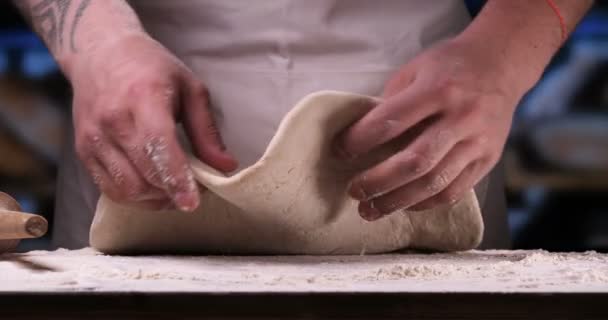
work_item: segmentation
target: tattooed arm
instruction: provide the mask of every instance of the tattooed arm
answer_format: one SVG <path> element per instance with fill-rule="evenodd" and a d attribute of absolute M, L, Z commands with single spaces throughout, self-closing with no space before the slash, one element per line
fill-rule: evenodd
<path fill-rule="evenodd" d="M 145 33 L 135 13 L 124 0 L 14 0 L 17 5 L 37 32 L 42 37 L 70 81 L 74 91 L 73 112 L 76 152 L 101 190 L 113 200 L 153 209 L 174 206 L 185 211 L 195 210 L 199 203 L 199 193 L 188 164 L 187 157 L 177 140 L 175 119 L 181 119 L 198 158 L 219 170 L 228 171 L 235 169 L 236 161 L 224 151 L 207 105 L 207 92 L 205 87 L 188 68 L 164 47 Z"/>
<path fill-rule="evenodd" d="M 85 52 L 106 41 L 126 35 L 137 33 L 145 33 L 136 15 L 127 3 L 123 0 L 96 1 L 88 0 L 12 0 L 33 28 L 44 41 L 64 71 L 68 71 L 70 67 L 70 62 L 79 51 Z"/>

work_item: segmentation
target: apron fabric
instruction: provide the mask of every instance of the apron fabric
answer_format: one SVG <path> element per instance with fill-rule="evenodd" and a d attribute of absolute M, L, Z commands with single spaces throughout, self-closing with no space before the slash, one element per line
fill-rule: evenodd
<path fill-rule="evenodd" d="M 252 164 L 261 156 L 283 117 L 298 100 L 308 94 L 320 90 L 337 90 L 369 95 L 379 95 L 385 83 L 397 69 L 421 51 L 439 40 L 455 35 L 466 27 L 470 19 L 463 1 L 376 0 L 273 0 L 259 1 L 237 0 L 131 0 L 131 4 L 149 33 L 178 57 L 202 80 L 209 89 L 211 106 L 224 142 L 243 168 Z M 88 233 L 99 193 L 75 156 L 72 143 L 65 152 L 63 166 L 60 170 L 53 240 L 56 247 L 77 248 L 88 246 Z M 502 182 L 497 172 L 487 177 L 476 188 L 486 224 L 483 247 L 504 248 L 509 245 Z"/>

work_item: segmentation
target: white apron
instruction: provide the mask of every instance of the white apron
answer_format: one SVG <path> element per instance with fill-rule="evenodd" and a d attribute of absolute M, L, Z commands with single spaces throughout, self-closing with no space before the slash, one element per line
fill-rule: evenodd
<path fill-rule="evenodd" d="M 296 102 L 309 93 L 320 90 L 336 90 L 379 96 L 386 81 L 401 66 L 422 50 L 439 40 L 457 34 L 466 26 L 470 19 L 463 1 L 381 0 L 171 0 L 132 0 L 131 3 L 148 32 L 175 54 L 201 78 L 209 89 L 211 103 L 220 131 L 229 151 L 236 157 L 242 168 L 252 164 L 261 156 L 282 118 Z M 65 153 L 59 177 L 55 224 L 53 238 L 55 247 L 78 248 L 88 245 L 88 233 L 99 194 L 83 167 L 76 159 L 72 143 Z M 507 226 L 502 181 L 493 177 L 481 182 L 477 189 L 486 227 L 483 247 L 504 247 L 508 245 Z"/>

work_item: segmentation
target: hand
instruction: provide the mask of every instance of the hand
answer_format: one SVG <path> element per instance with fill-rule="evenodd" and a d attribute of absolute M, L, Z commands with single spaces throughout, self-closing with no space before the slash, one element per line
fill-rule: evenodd
<path fill-rule="evenodd" d="M 74 90 L 73 112 L 75 129 L 76 151 L 96 183 L 107 196 L 116 201 L 151 209 L 163 209 L 173 205 L 183 211 L 193 211 L 199 204 L 199 194 L 185 153 L 179 144 L 176 132 L 176 120 L 181 119 L 197 156 L 203 161 L 224 172 L 234 170 L 237 165 L 235 160 L 225 152 L 207 104 L 208 100 L 206 88 L 176 57 L 154 40 L 142 33 L 119 38 L 90 48 L 86 54 L 79 54 L 79 60 L 70 65 L 68 74 Z"/>
<path fill-rule="evenodd" d="M 347 160 L 372 151 L 377 147 L 397 138 L 408 138 L 410 142 L 401 150 L 389 158 L 366 171 L 359 174 L 352 180 L 348 191 L 353 198 L 360 200 L 359 211 L 362 217 L 368 220 L 374 220 L 400 209 L 421 210 L 456 202 L 481 179 L 499 160 L 509 131 L 515 107 L 526 90 L 525 86 L 517 82 L 517 78 L 508 76 L 512 72 L 503 70 L 499 56 L 485 54 L 482 46 L 475 46 L 453 40 L 441 43 L 422 53 L 402 68 L 386 85 L 384 95 L 385 100 L 341 134 L 337 142 L 338 150 Z"/>

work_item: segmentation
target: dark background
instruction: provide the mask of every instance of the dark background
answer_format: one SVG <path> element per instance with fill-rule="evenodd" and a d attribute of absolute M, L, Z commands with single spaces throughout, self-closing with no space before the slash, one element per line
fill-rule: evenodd
<path fill-rule="evenodd" d="M 608 3 L 599 0 L 551 64 L 543 78 L 522 102 L 517 111 L 504 158 L 509 206 L 509 221 L 514 248 L 541 248 L 554 251 L 587 250 L 608 251 Z M 9 193 L 17 199 L 27 211 L 43 214 L 52 222 L 55 177 L 65 133 L 70 125 L 70 88 L 41 42 L 29 30 L 23 20 L 7 0 L 0 3 L 0 190 Z M 20 249 L 48 248 L 47 238 L 40 240 L 27 240 Z M 472 14 L 476 14 L 483 1 L 467 1 Z"/>

